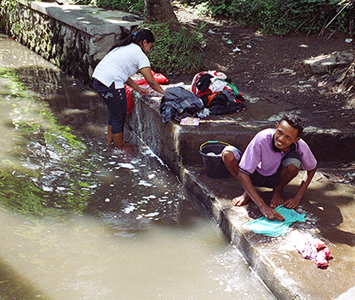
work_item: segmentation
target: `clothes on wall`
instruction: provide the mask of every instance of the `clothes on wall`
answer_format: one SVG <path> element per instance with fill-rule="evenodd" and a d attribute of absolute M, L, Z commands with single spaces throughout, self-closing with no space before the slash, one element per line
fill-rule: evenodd
<path fill-rule="evenodd" d="M 165 90 L 165 96 L 162 98 L 160 106 L 160 112 L 162 116 L 163 123 L 167 122 L 174 119 L 179 122 L 186 117 L 198 117 L 197 113 L 204 110 L 204 105 L 202 101 L 198 96 L 187 90 L 181 87 L 172 87 Z"/>
<path fill-rule="evenodd" d="M 160 112 L 163 118 L 163 124 L 173 119 L 180 122 L 184 117 L 200 117 L 202 111 L 206 111 L 207 108 L 209 115 L 215 115 L 228 114 L 245 110 L 247 106 L 243 103 L 244 99 L 242 95 L 234 84 L 228 81 L 227 76 L 223 73 L 215 71 L 209 71 L 205 72 L 201 72 L 195 75 L 192 84 L 191 92 L 181 87 L 172 87 L 166 89 L 166 95 L 162 98 L 160 106 Z"/>
<path fill-rule="evenodd" d="M 269 220 L 263 216 L 263 217 L 252 221 L 246 224 L 246 228 L 256 233 L 261 234 L 268 236 L 285 236 L 291 224 L 297 222 L 305 222 L 305 214 L 299 214 L 292 209 L 288 209 L 283 206 L 279 206 L 274 210 L 276 211 L 285 217 L 284 221 L 273 220 Z"/>
<path fill-rule="evenodd" d="M 204 72 L 201 72 L 195 75 L 192 82 L 192 92 L 202 99 L 204 106 L 210 110 L 210 114 L 213 115 L 227 114 L 242 111 L 246 109 L 246 105 L 244 103 L 244 98 L 235 85 L 229 81 L 228 82 L 227 76 L 223 73 L 215 71 L 208 71 Z"/>

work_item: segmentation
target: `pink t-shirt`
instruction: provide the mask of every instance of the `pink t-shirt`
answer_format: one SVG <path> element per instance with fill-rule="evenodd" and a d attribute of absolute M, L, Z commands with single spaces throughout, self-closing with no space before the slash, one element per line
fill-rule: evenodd
<path fill-rule="evenodd" d="M 244 173 L 251 175 L 255 170 L 263 176 L 269 176 L 276 173 L 283 157 L 287 154 L 273 146 L 273 137 L 277 129 L 265 129 L 256 134 L 245 150 L 239 164 L 240 170 Z M 295 150 L 300 156 L 302 165 L 304 170 L 309 171 L 313 170 L 317 166 L 317 162 L 309 147 L 301 138 L 299 141 L 295 143 Z"/>

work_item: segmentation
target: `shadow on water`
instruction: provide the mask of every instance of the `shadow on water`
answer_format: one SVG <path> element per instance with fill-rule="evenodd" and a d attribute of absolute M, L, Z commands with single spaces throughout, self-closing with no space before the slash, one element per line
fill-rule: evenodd
<path fill-rule="evenodd" d="M 106 107 L 92 91 L 44 62 L 21 46 L 16 44 L 16 50 L 9 51 L 9 46 L 1 49 L 0 67 L 5 63 L 4 53 L 8 55 L 7 69 L 0 68 L 0 185 L 0 238 L 2 245 L 0 264 L 1 269 L 0 298 L 9 299 L 215 299 L 275 299 L 250 271 L 236 249 L 231 246 L 216 225 L 199 205 L 181 186 L 178 181 L 153 153 L 129 132 L 125 135 L 129 143 L 121 150 L 113 149 L 105 144 Z M 20 57 L 16 66 L 14 56 Z M 15 42 L 5 41 L 14 47 Z"/>
<path fill-rule="evenodd" d="M 46 298 L 40 290 L 35 288 L 31 281 L 23 277 L 19 274 L 16 276 L 13 275 L 17 272 L 9 266 L 6 262 L 0 260 L 0 276 L 1 280 L 0 283 L 1 288 L 0 289 L 0 299 L 26 299 L 30 300 L 35 299 L 42 299 Z"/>

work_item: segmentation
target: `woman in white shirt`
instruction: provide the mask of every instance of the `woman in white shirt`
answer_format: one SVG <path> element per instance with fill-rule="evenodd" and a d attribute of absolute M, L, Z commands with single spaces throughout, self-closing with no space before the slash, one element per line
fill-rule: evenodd
<path fill-rule="evenodd" d="M 149 60 L 146 54 L 151 48 L 154 42 L 154 37 L 151 31 L 146 29 L 140 29 L 139 31 L 130 35 L 120 43 L 113 46 L 111 49 L 95 68 L 93 75 L 94 81 L 93 80 L 94 88 L 103 99 L 107 105 L 110 113 L 108 120 L 108 142 L 113 143 L 117 147 L 123 146 L 123 131 L 127 108 L 127 101 L 124 86 L 127 84 L 142 95 L 145 96 L 149 94 L 148 90 L 136 84 L 130 77 L 138 71 L 143 75 L 149 85 L 156 91 L 165 96 L 165 92 L 154 78 L 152 74 Z"/>

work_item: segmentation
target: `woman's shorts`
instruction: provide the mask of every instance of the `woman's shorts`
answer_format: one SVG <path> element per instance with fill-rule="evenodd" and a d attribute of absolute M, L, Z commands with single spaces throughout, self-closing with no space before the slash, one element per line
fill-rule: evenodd
<path fill-rule="evenodd" d="M 125 90 L 124 88 L 119 89 L 115 89 L 114 83 L 113 82 L 109 88 L 96 79 L 94 79 L 93 83 L 94 87 L 97 92 L 105 102 L 109 110 L 110 114 L 108 120 L 108 125 L 110 125 L 112 133 L 114 134 L 123 132 L 124 124 L 126 118 L 127 112 L 127 100 Z"/>

